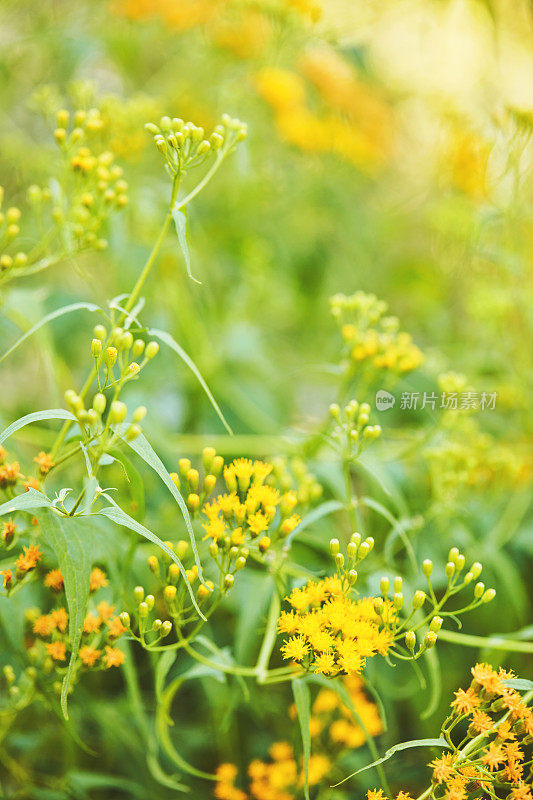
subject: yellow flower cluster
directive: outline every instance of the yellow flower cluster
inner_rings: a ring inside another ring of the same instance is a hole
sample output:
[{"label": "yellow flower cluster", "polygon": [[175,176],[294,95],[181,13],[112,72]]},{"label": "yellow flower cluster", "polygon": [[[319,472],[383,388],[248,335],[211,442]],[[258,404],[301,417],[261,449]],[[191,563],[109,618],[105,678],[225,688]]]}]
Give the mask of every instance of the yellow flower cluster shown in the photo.
[{"label": "yellow flower cluster", "polygon": [[300,521],[299,514],[293,513],[298,501],[297,493],[293,490],[282,492],[277,487],[266,482],[274,468],[272,464],[239,457],[224,468],[224,478],[228,492],[218,496],[210,503],[204,504],[203,513],[208,519],[203,525],[206,532],[205,537],[217,544],[226,542],[234,546],[239,546],[257,540],[257,545],[260,552],[267,552],[273,540],[285,538],[296,528]]},{"label": "yellow flower cluster", "polygon": [[[249,794],[235,785],[238,772],[234,764],[221,764],[217,770],[217,783],[213,795],[220,800],[245,800],[249,797],[255,800],[291,800],[300,793],[304,780],[302,765],[297,763],[292,747],[286,740],[273,743],[269,750],[270,760],[254,759],[248,766]],[[332,767],[331,758],[325,754],[333,748],[352,749],[360,747],[366,741],[363,729],[353,718],[352,711],[342,703],[337,692],[321,688],[313,704],[309,727],[313,743],[313,752],[309,760],[309,785],[317,785],[327,777]],[[370,736],[377,736],[384,730],[376,706],[365,695],[361,679],[355,676],[344,678],[344,685],[353,706]],[[291,719],[296,719],[296,709],[293,705],[288,712]]]},{"label": "yellow flower cluster", "polygon": [[422,352],[413,342],[410,334],[399,331],[399,319],[393,316],[386,316],[387,304],[373,295],[359,291],[352,295],[337,294],[330,299],[331,312],[339,325],[349,363],[355,366],[369,367],[372,371],[386,371],[393,374],[403,374],[418,368],[423,360]]},{"label": "yellow flower cluster", "polygon": [[[283,68],[270,66],[262,68],[255,76],[255,82],[258,92],[274,111],[276,123],[280,136],[288,142],[307,152],[335,153],[361,168],[373,168],[383,162],[387,152],[388,133],[390,129],[387,109],[358,78],[352,67],[331,51],[315,50],[306,55],[300,64],[303,75]],[[315,112],[308,104],[306,78],[333,110]]]},{"label": "yellow flower cluster", "polygon": [[388,610],[382,610],[379,617],[375,610],[373,598],[354,600],[343,592],[343,585],[339,577],[335,576],[316,582],[310,582],[303,587],[294,589],[287,599],[293,610],[281,613],[278,624],[278,631],[291,636],[282,644],[281,651],[284,658],[298,663],[307,670],[331,676],[341,673],[351,675],[360,673],[364,667],[366,658],[379,654],[385,655],[392,643],[393,635],[388,626],[382,624],[384,619],[393,623],[396,613],[388,603]]}]

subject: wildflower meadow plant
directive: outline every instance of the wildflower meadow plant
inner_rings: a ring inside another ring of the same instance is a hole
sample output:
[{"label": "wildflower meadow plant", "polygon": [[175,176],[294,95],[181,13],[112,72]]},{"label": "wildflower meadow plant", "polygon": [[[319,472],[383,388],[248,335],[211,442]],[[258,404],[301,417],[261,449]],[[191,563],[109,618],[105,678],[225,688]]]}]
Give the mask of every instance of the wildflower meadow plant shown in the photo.
[{"label": "wildflower meadow plant", "polygon": [[[95,85],[80,79],[42,87],[27,101],[41,145],[29,147],[30,131],[4,141],[13,163],[0,189],[0,430],[0,797],[54,800],[191,796],[227,800],[532,800],[533,731],[530,610],[531,430],[522,398],[528,379],[509,365],[531,320],[518,299],[530,286],[513,283],[522,252],[510,230],[526,214],[519,201],[530,119],[508,109],[494,142],[507,189],[491,179],[490,125],[477,134],[453,118],[438,144],[449,160],[442,208],[423,162],[412,182],[428,207],[397,221],[414,143],[401,139],[405,118],[423,114],[377,83],[382,50],[367,64],[364,44],[338,47],[331,11],[312,0],[260,2],[101,0],[107,28],[98,33],[101,75]],[[464,317],[475,293],[492,300],[489,332],[503,336],[505,315],[486,282],[495,251],[517,309],[516,328],[507,321],[506,347],[454,365],[440,347],[434,315]],[[483,240],[468,276],[449,264],[419,299],[414,263],[439,250],[467,253]],[[115,84],[118,53],[126,65],[121,77],[143,74],[147,92],[126,99],[101,93],[101,83]],[[343,211],[361,191],[363,220],[354,251]],[[250,125],[227,113],[217,116],[220,98],[249,113]],[[405,266],[394,252],[403,236],[417,239]],[[390,266],[357,271],[366,252]],[[350,267],[337,273],[329,267],[347,250]],[[364,30],[384,12],[361,10]],[[383,219],[381,208],[395,192],[394,213]],[[399,400],[406,394],[425,398],[421,406]],[[495,245],[491,225],[507,232]],[[494,405],[473,402],[490,393]],[[459,239],[468,224],[472,240]]]}]

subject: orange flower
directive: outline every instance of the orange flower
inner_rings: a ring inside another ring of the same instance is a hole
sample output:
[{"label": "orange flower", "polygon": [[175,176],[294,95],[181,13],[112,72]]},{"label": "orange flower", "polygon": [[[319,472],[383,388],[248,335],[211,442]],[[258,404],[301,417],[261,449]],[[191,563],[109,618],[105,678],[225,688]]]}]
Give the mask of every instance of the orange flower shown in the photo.
[{"label": "orange flower", "polygon": [[51,634],[51,633],[56,627],[51,615],[42,615],[36,619],[33,624],[33,632],[37,635],[45,637]]},{"label": "orange flower", "polygon": [[52,460],[51,455],[41,451],[33,460],[38,464],[41,475],[45,476],[55,466],[55,462]]},{"label": "orange flower", "polygon": [[491,742],[481,759],[483,763],[485,763],[491,771],[497,770],[500,764],[505,762],[506,758],[505,754],[501,745],[496,744],[495,742]]},{"label": "orange flower", "polygon": [[12,583],[12,571],[9,569],[5,569],[7,570],[0,571],[0,575],[4,576],[3,577],[3,584],[5,589],[9,589],[11,587]]},{"label": "orange flower", "polygon": [[127,631],[126,630],[119,617],[115,617],[110,620],[107,623],[109,630],[108,634],[110,638],[117,638]]},{"label": "orange flower", "polygon": [[491,730],[494,723],[490,716],[486,713],[478,709],[475,709],[472,714],[472,726],[477,733],[485,733]]},{"label": "orange flower", "polygon": [[458,714],[470,714],[478,705],[479,707],[481,701],[479,697],[475,692],[473,688],[468,688],[466,691],[460,688],[455,693],[455,700],[452,701],[451,705]]},{"label": "orange flower", "polygon": [[502,680],[489,664],[485,664],[476,664],[471,670],[474,680],[490,694],[501,694],[504,688]]},{"label": "orange flower", "polygon": [[11,465],[6,463],[0,466],[0,488],[4,489],[5,488],[16,485],[18,478],[24,477],[19,470],[19,463],[14,461]]},{"label": "orange flower", "polygon": [[60,569],[54,569],[49,571],[45,577],[44,582],[45,586],[55,591],[61,591],[64,587],[64,582],[62,574]]},{"label": "orange flower", "polygon": [[64,632],[66,628],[68,621],[68,614],[64,608],[53,609],[50,615],[55,625],[59,631]]},{"label": "orange flower", "polygon": [[97,616],[93,613],[89,613],[84,620],[83,629],[83,633],[88,634],[94,633],[99,630],[102,620]]},{"label": "orange flower", "polygon": [[93,666],[100,656],[101,651],[97,649],[87,645],[80,648],[79,652],[79,656],[81,660],[86,666],[91,667]]},{"label": "orange flower", "polygon": [[19,556],[15,563],[18,573],[23,574],[35,568],[42,554],[38,546],[31,545],[28,547],[23,547],[24,554]]},{"label": "orange flower", "polygon": [[114,607],[105,601],[101,601],[97,606],[97,611],[101,619],[105,621],[109,619],[112,615],[114,611]]},{"label": "orange flower", "polygon": [[50,656],[55,660],[60,661],[64,661],[66,657],[66,646],[64,642],[56,641],[50,643],[45,643],[46,648]]},{"label": "orange flower", "polygon": [[2,537],[6,545],[8,545],[12,542],[17,526],[13,523],[12,519],[10,519],[3,524],[3,528]]},{"label": "orange flower", "polygon": [[447,753],[438,758],[433,760],[429,765],[433,770],[433,778],[439,783],[447,782],[452,776],[454,772],[452,761],[452,753]]},{"label": "orange flower", "polygon": [[104,660],[107,668],[115,666],[117,667],[124,663],[125,659],[124,653],[117,648],[106,646],[105,651]]},{"label": "orange flower", "polygon": [[90,592],[93,593],[100,588],[107,586],[108,582],[107,578],[104,572],[100,568],[95,567],[91,572],[90,577]]},{"label": "orange flower", "polygon": [[38,491],[40,490],[40,486],[39,481],[35,478],[31,477],[27,479],[29,480],[23,482],[23,486],[27,492],[30,488],[37,490]]}]

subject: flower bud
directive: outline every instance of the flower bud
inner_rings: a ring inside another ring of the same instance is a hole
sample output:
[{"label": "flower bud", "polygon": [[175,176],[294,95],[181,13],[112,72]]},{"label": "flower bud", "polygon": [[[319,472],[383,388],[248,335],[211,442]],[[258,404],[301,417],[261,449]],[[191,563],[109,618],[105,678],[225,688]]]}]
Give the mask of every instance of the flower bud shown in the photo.
[{"label": "flower bud", "polygon": [[227,591],[228,590],[232,588],[234,584],[234,576],[231,574],[226,574],[224,580],[224,587]]},{"label": "flower bud", "polygon": [[154,620],[152,625],[152,629],[154,632],[158,632],[160,629],[162,625],[162,621],[158,618]]},{"label": "flower bud", "polygon": [[408,649],[412,652],[414,651],[416,644],[416,635],[414,631],[411,630],[406,632],[405,637],[405,643]]},{"label": "flower bud", "polygon": [[208,550],[211,557],[215,558],[217,557],[219,552],[219,548],[217,543],[213,541],[213,542],[210,543]]},{"label": "flower bud", "polygon": [[141,603],[144,598],[144,588],[141,586],[137,586],[136,588],[135,586],[133,593],[134,599],[136,603]]},{"label": "flower bud", "polygon": [[259,549],[262,553],[266,552],[269,548],[271,543],[271,539],[267,536],[263,536],[259,541],[258,545]]},{"label": "flower bud", "polygon": [[446,564],[445,569],[445,574],[449,579],[454,576],[455,570],[455,564],[450,561]]},{"label": "flower bud", "polygon": [[93,338],[91,344],[91,353],[94,358],[98,358],[101,354],[102,350],[102,344],[101,340],[97,338]]},{"label": "flower bud", "polygon": [[163,595],[164,593],[164,598],[167,603],[171,603],[175,600],[177,591],[176,587],[173,585],[167,585],[164,590]]},{"label": "flower bud", "polygon": [[142,428],[138,425],[134,424],[130,425],[126,432],[126,438],[128,441],[132,441],[138,437],[142,432]]},{"label": "flower bud", "polygon": [[104,355],[104,361],[107,368],[110,369],[113,367],[117,360],[118,352],[116,348],[112,346],[106,348]]},{"label": "flower bud", "polygon": [[344,556],[342,553],[338,553],[335,557],[335,562],[337,567],[342,568],[344,564]]},{"label": "flower bud", "polygon": [[134,423],[137,423],[142,421],[145,417],[147,413],[147,410],[145,406],[138,406],[133,413],[133,417],[132,418]]},{"label": "flower bud", "polygon": [[130,616],[127,611],[122,611],[119,616],[120,620],[125,628],[129,630],[131,624],[130,620]]},{"label": "flower bud", "polygon": [[465,584],[469,584],[474,578],[474,576],[472,572],[470,571],[466,573],[464,577],[464,582]]},{"label": "flower bud", "polygon": [[382,577],[380,581],[380,591],[382,595],[386,597],[388,595],[389,591],[390,585],[388,577]]},{"label": "flower bud", "polygon": [[199,482],[199,474],[197,470],[192,468],[188,470],[186,477],[190,487],[194,490],[196,490],[198,486]]},{"label": "flower bud", "polygon": [[211,473],[216,476],[220,475],[224,464],[224,460],[222,456],[215,456],[212,463],[211,468]]},{"label": "flower bud", "polygon": [[368,545],[370,552],[374,547],[375,541],[373,537],[367,537],[365,540],[364,544]]},{"label": "flower bud", "polygon": [[148,558],[148,565],[152,573],[156,575],[158,575],[160,571],[160,567],[158,558],[154,555],[153,555]]},{"label": "flower bud", "polygon": [[365,540],[360,546],[358,550],[358,556],[359,560],[361,560],[365,558],[369,553],[371,549],[371,548],[367,540]]},{"label": "flower bud", "polygon": [[206,494],[210,494],[215,487],[216,483],[216,476],[211,474],[207,474],[204,481],[204,490]]},{"label": "flower bud", "polygon": [[422,568],[423,574],[427,577],[431,576],[433,569],[433,563],[430,559],[426,559],[423,561]]},{"label": "flower bud", "polygon": [[451,562],[455,563],[456,559],[460,552],[458,548],[456,547],[452,547],[449,552],[448,557],[448,561]]},{"label": "flower bud", "polygon": [[487,603],[493,600],[496,594],[496,590],[493,588],[491,588],[487,590],[483,593],[482,600],[483,603]]},{"label": "flower bud", "polygon": [[394,579],[393,588],[394,586],[394,592],[396,593],[401,592],[403,584],[403,580],[400,576],[396,576]]},{"label": "flower bud", "polygon": [[98,416],[95,410],[90,408],[87,412],[86,416],[86,420],[89,426],[93,426],[97,424],[98,420]]},{"label": "flower bud", "polygon": [[102,341],[106,339],[107,333],[105,328],[103,325],[99,324],[94,327],[93,332],[94,337]]},{"label": "flower bud", "polygon": [[198,510],[200,503],[200,499],[198,493],[189,493],[187,500],[187,504],[192,513]]},{"label": "flower bud", "polygon": [[385,605],[382,597],[375,597],[373,600],[373,605],[375,610],[378,615],[382,615],[381,614]]},{"label": "flower bud", "polygon": [[149,607],[147,603],[143,601],[139,604],[138,609],[139,617],[142,619],[146,619],[149,613]]},{"label": "flower bud", "polygon": [[350,542],[351,542],[355,544],[359,547],[362,538],[360,533],[356,532],[353,532],[350,538]]},{"label": "flower bud", "polygon": [[94,396],[92,405],[94,410],[97,414],[101,415],[104,413],[106,406],[106,399],[105,395],[101,393],[98,393]]},{"label": "flower bud", "polygon": [[332,556],[337,556],[340,550],[340,544],[338,539],[334,538],[333,537],[330,541],[329,545],[330,549],[330,552]]},{"label": "flower bud", "polygon": [[414,594],[412,603],[413,609],[417,609],[421,608],[425,601],[426,597],[426,593],[421,590],[417,590]]},{"label": "flower bud", "polygon": [[455,563],[457,572],[461,572],[463,569],[465,565],[465,557],[463,554],[459,554],[455,560]]},{"label": "flower bud", "polygon": [[151,594],[150,594],[146,596],[144,601],[147,605],[150,612],[153,608],[155,603],[155,599],[153,595]]},{"label": "flower bud", "polygon": [[125,404],[121,401],[116,400],[112,402],[109,413],[110,417],[111,423],[116,424],[122,423],[125,419],[127,414],[127,408]]},{"label": "flower bud", "polygon": [[171,583],[176,583],[179,577],[179,569],[178,565],[173,561],[168,568],[168,578]]},{"label": "flower bud", "polygon": [[474,579],[478,578],[482,571],[482,564],[479,562],[473,562],[475,563],[471,566],[470,571],[473,575]]},{"label": "flower bud", "polygon": [[437,640],[437,635],[434,631],[430,631],[425,635],[424,642],[424,647],[425,649],[429,649],[434,646]]},{"label": "flower bud", "polygon": [[128,350],[132,347],[133,343],[133,337],[130,331],[125,331],[121,336],[119,340],[119,346],[121,350]]},{"label": "flower bud", "polygon": [[339,420],[340,416],[340,408],[338,404],[334,403],[329,406],[329,412],[332,418],[336,420]]},{"label": "flower bud", "polygon": [[476,599],[480,599],[484,593],[485,591],[485,586],[483,582],[479,582],[475,585],[474,590],[474,596]]},{"label": "flower bud", "polygon": [[399,610],[403,607],[403,594],[400,592],[395,592],[393,598],[393,602],[396,609]]},{"label": "flower bud", "polygon": [[151,341],[146,345],[145,352],[145,356],[147,359],[151,359],[156,356],[159,350],[159,345],[156,341]]},{"label": "flower bud", "polygon": [[357,571],[353,569],[352,569],[347,573],[347,577],[349,585],[352,586],[356,583],[358,575]]},{"label": "flower bud", "polygon": [[174,550],[179,559],[183,559],[187,553],[189,548],[189,543],[184,540],[178,540],[175,546]]},{"label": "flower bud", "polygon": [[161,637],[165,637],[169,635],[172,629],[172,624],[173,623],[168,620],[167,620],[162,623],[160,630]]},{"label": "flower bud", "polygon": [[239,571],[245,567],[246,565],[246,559],[245,557],[241,555],[236,559],[235,564],[235,571]]},{"label": "flower bud", "polygon": [[430,632],[437,633],[441,628],[443,623],[443,619],[439,616],[435,616],[431,621],[430,626]]},{"label": "flower bud", "polygon": [[353,542],[349,542],[347,548],[347,554],[348,558],[353,559],[356,557],[358,548],[356,544]]}]

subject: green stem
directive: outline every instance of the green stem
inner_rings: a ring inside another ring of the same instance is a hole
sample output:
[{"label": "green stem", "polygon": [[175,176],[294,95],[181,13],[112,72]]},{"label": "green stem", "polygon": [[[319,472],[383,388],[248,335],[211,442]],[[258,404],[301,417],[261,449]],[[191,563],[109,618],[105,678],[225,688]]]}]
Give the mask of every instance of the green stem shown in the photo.
[{"label": "green stem", "polygon": [[442,629],[438,635],[439,639],[445,641],[466,646],[478,648],[485,647],[508,652],[514,652],[533,653],[533,642],[523,642],[510,639],[503,637],[483,637],[475,635],[470,635]]}]

